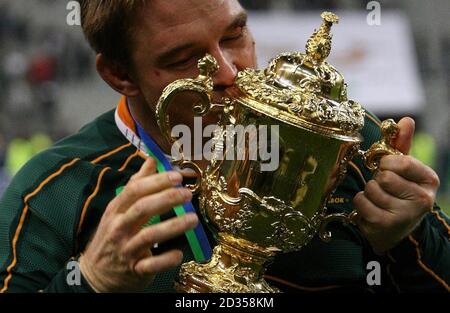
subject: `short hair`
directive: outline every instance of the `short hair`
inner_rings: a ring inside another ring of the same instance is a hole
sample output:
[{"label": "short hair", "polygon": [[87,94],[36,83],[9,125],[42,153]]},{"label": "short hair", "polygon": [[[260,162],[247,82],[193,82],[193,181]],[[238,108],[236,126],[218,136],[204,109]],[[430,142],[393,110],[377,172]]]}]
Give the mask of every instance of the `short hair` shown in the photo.
[{"label": "short hair", "polygon": [[109,59],[125,66],[131,65],[131,51],[133,44],[133,30],[136,22],[139,9],[142,9],[149,0],[80,0],[81,16],[81,25],[85,36],[90,45],[95,52],[100,53]]}]

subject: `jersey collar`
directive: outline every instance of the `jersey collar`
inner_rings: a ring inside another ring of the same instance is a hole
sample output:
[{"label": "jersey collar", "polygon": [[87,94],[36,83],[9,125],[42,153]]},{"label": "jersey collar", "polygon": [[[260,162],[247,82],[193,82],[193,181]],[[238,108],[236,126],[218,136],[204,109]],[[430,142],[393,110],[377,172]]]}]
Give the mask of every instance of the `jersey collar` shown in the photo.
[{"label": "jersey collar", "polygon": [[126,97],[122,96],[116,109],[115,114],[115,122],[118,128],[121,132],[127,139],[131,143],[143,153],[148,156],[144,143],[141,139],[137,134],[136,126],[135,125],[134,120],[128,107]]}]

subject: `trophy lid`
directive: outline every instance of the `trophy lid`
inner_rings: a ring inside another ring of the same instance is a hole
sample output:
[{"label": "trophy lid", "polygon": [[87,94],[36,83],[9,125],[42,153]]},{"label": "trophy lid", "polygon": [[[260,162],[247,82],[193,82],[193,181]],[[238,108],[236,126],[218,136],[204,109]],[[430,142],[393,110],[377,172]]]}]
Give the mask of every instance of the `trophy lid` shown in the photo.
[{"label": "trophy lid", "polygon": [[331,135],[341,135],[353,137],[357,136],[358,132],[364,125],[364,110],[357,102],[347,99],[347,86],[342,75],[326,61],[331,51],[332,34],[330,34],[331,26],[339,21],[338,15],[324,11],[321,15],[323,22],[319,29],[314,32],[307,42],[306,47],[306,53],[295,52],[282,54],[273,59],[265,70],[247,69],[239,73],[236,82],[236,87],[244,94],[243,103],[247,106],[278,119],[300,127],[305,127],[312,130]]}]

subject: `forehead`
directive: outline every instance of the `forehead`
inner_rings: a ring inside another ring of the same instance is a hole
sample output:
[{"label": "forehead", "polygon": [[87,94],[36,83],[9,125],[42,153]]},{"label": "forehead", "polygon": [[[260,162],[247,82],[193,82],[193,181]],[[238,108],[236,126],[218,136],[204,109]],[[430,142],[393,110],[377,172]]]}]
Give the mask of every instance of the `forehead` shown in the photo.
[{"label": "forehead", "polygon": [[149,28],[156,29],[186,25],[196,22],[204,22],[211,19],[211,15],[222,14],[229,10],[231,7],[236,6],[237,1],[231,0],[156,0],[152,0],[147,7],[146,14],[151,18],[147,20]]},{"label": "forehead", "polygon": [[219,33],[225,29],[233,18],[243,11],[242,8],[237,0],[151,0],[141,12],[139,18],[138,24],[134,32],[136,38],[138,42],[144,41],[146,45],[151,45],[155,52],[162,48],[184,40],[200,40],[207,36],[213,36]]}]

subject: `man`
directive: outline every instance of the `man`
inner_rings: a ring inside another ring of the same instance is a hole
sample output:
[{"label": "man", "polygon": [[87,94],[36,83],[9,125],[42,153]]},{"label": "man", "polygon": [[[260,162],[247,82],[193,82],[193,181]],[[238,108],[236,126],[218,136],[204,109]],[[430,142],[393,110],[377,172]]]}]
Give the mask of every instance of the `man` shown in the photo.
[{"label": "man", "polygon": [[[175,79],[197,76],[196,61],[208,52],[218,60],[220,69],[215,78],[215,100],[219,101],[239,70],[256,66],[254,42],[246,23],[246,14],[237,0],[147,0],[119,0],[111,1],[91,0],[82,2],[82,25],[85,35],[97,54],[96,63],[97,71],[110,86],[124,96],[115,112],[108,112],[83,128],[79,133],[60,142],[34,159],[17,175],[0,204],[0,252],[2,292],[26,291],[65,292],[173,291],[173,283],[181,262],[191,260],[193,256],[185,239],[180,235],[196,226],[198,219],[194,213],[174,218],[171,208],[191,200],[190,191],[177,187],[183,179],[178,172],[156,173],[155,161],[140,150],[142,144],[136,128],[139,124],[164,152],[171,151],[159,132],[154,115],[155,105],[164,87]],[[450,251],[448,218],[433,204],[439,180],[432,170],[409,156],[389,156],[382,159],[379,172],[373,179],[357,159],[329,206],[331,211],[350,211],[355,207],[359,214],[358,227],[334,225],[334,240],[327,245],[315,239],[301,252],[278,256],[265,275],[268,281],[286,291],[356,290],[361,291],[450,291]],[[399,121],[400,133],[394,145],[404,153],[408,152],[414,130],[413,120],[406,118]],[[370,287],[366,281],[366,264],[376,259],[382,266],[382,285]],[[378,121],[368,113],[362,134],[365,138],[364,149],[379,138]],[[78,259],[82,275],[81,285],[69,285],[67,264],[74,258]],[[180,105],[172,117],[173,124],[192,124],[191,107]],[[141,228],[148,220],[160,214],[162,222]],[[209,124],[218,119],[214,113],[205,118]]]}]

